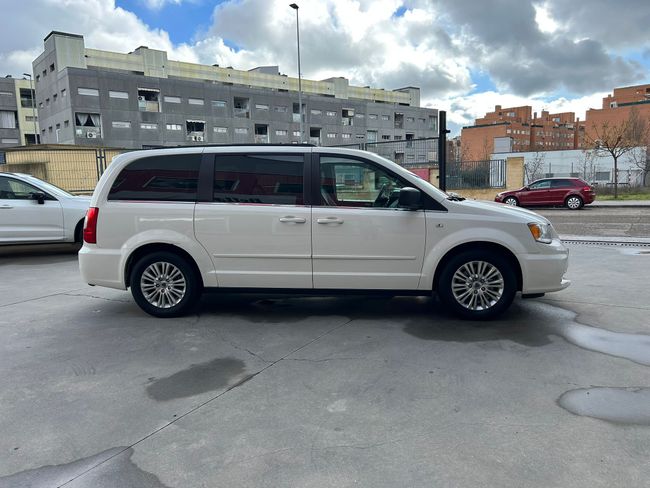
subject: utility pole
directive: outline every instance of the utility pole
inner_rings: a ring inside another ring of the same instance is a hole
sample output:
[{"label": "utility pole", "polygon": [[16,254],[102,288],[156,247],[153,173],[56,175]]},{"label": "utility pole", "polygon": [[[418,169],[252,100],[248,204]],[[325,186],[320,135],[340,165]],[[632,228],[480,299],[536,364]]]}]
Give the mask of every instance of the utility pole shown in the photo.
[{"label": "utility pole", "polygon": [[446,136],[450,131],[446,127],[446,111],[438,111],[438,127],[439,131],[438,136],[438,153],[439,175],[439,190],[446,191]]},{"label": "utility pole", "polygon": [[299,6],[295,3],[293,3],[289,6],[296,11],[296,19],[297,41],[298,67],[298,95],[299,107],[300,129],[300,142],[304,144],[304,125],[302,109],[301,79],[301,66],[300,49],[299,26]]}]

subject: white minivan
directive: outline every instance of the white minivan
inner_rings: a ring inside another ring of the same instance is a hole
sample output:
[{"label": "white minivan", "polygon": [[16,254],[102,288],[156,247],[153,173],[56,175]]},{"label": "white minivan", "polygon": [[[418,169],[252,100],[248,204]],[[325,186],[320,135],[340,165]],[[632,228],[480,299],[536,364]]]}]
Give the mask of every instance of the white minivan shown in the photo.
[{"label": "white minivan", "polygon": [[533,212],[496,203],[478,202],[452,197],[400,166],[373,153],[358,150],[297,145],[234,145],[137,151],[118,155],[102,176],[93,194],[84,229],[84,244],[79,254],[81,272],[87,284],[130,290],[136,302],[145,312],[162,318],[185,314],[194,306],[203,290],[331,295],[341,293],[409,295],[438,295],[443,304],[456,314],[469,319],[488,319],[496,316],[509,306],[518,290],[526,298],[566,288],[570,282],[564,279],[569,255],[548,220]]}]

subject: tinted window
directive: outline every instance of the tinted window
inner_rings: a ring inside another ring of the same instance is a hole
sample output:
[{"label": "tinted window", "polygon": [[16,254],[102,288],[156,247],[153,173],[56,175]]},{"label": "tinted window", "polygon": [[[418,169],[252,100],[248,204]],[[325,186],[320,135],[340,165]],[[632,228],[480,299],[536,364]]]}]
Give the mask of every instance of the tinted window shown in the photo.
[{"label": "tinted window", "polygon": [[115,181],[109,193],[108,200],[151,200],[174,201],[196,201],[196,196],[199,168],[202,154],[188,154],[186,155],[176,155],[148,157],[134,161],[124,168]]},{"label": "tinted window", "polygon": [[[0,177],[0,199],[24,200],[28,200],[32,199],[32,193],[44,193],[43,191],[33,186],[22,181],[11,178]],[[52,200],[53,198],[46,194],[46,199]]]},{"label": "tinted window", "polygon": [[399,190],[408,184],[400,178],[371,163],[344,157],[321,157],[320,161],[321,179],[321,196],[323,205],[328,206],[362,207],[375,208],[392,208],[397,207],[399,196]]},{"label": "tinted window", "polygon": [[529,188],[532,189],[546,189],[550,188],[550,185],[551,181],[549,180],[541,180],[530,185]]},{"label": "tinted window", "polygon": [[213,197],[214,202],[233,203],[277,204],[286,205],[300,205],[304,204],[303,193],[303,175],[304,161],[303,156],[277,155],[216,155]]},{"label": "tinted window", "polygon": [[574,186],[573,181],[569,180],[553,180],[551,183],[551,188],[570,188]]}]

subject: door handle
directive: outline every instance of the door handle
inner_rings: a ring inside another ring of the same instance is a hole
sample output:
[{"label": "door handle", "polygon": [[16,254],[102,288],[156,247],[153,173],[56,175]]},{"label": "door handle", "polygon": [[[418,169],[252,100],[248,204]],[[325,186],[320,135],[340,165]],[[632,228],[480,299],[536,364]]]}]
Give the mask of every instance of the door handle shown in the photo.
[{"label": "door handle", "polygon": [[337,217],[327,217],[323,218],[318,218],[317,221],[318,224],[340,224],[344,223],[344,220]]},{"label": "door handle", "polygon": [[286,216],[280,218],[279,221],[285,223],[305,223],[306,219],[304,218],[292,216]]},{"label": "door handle", "polygon": [[0,205],[0,209],[11,209],[14,207],[8,204],[2,204],[4,205]]}]

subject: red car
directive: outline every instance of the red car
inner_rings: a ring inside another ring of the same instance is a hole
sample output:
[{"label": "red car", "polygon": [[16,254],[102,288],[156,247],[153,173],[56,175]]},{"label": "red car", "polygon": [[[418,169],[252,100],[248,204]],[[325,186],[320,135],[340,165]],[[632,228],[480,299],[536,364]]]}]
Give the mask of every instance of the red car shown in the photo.
[{"label": "red car", "polygon": [[584,181],[578,178],[544,178],[536,181],[520,189],[516,190],[501,192],[495,197],[495,201],[515,206],[565,206],[572,210],[578,210],[584,205],[592,203],[596,197],[594,188]]}]

